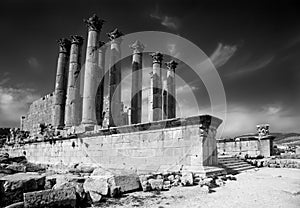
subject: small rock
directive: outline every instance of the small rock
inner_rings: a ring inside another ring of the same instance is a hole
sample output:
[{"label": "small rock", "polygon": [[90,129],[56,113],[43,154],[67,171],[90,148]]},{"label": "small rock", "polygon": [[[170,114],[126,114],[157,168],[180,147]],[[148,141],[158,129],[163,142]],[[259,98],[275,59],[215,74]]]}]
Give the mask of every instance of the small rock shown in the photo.
[{"label": "small rock", "polygon": [[110,197],[116,198],[121,196],[121,187],[119,186],[111,186],[110,189]]},{"label": "small rock", "polygon": [[216,185],[219,186],[224,186],[225,182],[221,179],[216,179],[215,182]]},{"label": "small rock", "polygon": [[208,194],[210,190],[209,186],[205,185],[204,185],[200,187],[200,192],[204,194]]},{"label": "small rock", "polygon": [[169,177],[168,175],[168,180],[172,183],[173,182],[175,178],[174,175],[170,175]]},{"label": "small rock", "polygon": [[148,182],[150,183],[151,187],[153,190],[157,190],[159,191],[163,189],[163,179],[149,179]]},{"label": "small rock", "polygon": [[144,181],[141,183],[142,187],[142,188],[144,192],[151,191],[151,185],[148,181]]},{"label": "small rock", "polygon": [[101,201],[102,195],[93,191],[92,191],[88,192],[88,193],[92,202],[93,203],[97,203]]},{"label": "small rock", "polygon": [[181,181],[182,185],[186,186],[190,186],[193,185],[194,181],[193,183],[193,176],[192,172],[183,172],[182,174]]},{"label": "small rock", "polygon": [[105,196],[108,194],[109,186],[108,182],[108,178],[106,177],[98,176],[94,176],[89,178],[84,182],[83,188],[84,187],[85,192],[94,192],[102,195]]},{"label": "small rock", "polygon": [[163,184],[163,190],[169,190],[171,187],[171,182],[169,181],[164,181]]}]

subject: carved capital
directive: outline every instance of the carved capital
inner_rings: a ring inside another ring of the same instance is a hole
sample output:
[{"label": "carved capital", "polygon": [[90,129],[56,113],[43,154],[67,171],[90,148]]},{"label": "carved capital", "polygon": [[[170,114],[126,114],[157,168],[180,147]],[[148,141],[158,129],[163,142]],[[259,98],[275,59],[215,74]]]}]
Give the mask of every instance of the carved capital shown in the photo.
[{"label": "carved capital", "polygon": [[128,46],[132,49],[133,49],[133,53],[142,53],[145,47],[139,40],[137,40],[131,45]]},{"label": "carved capital", "polygon": [[89,31],[100,31],[102,28],[102,26],[105,21],[101,19],[95,14],[93,16],[88,19],[84,19],[84,24],[85,22],[88,27]]},{"label": "carved capital", "polygon": [[59,53],[69,53],[70,51],[71,42],[70,40],[65,38],[62,38],[57,41],[57,42],[59,46]]},{"label": "carved capital", "polygon": [[154,63],[161,63],[163,59],[163,55],[159,52],[155,52],[151,54],[153,62]]},{"label": "carved capital", "polygon": [[171,70],[175,71],[176,68],[178,64],[176,61],[172,60],[170,62],[166,62],[165,64],[169,70]]},{"label": "carved capital", "polygon": [[83,43],[83,39],[84,41],[83,37],[77,35],[73,35],[72,37],[71,35],[71,43],[73,44],[82,45]]},{"label": "carved capital", "polygon": [[117,39],[121,40],[121,38],[120,37],[124,35],[122,34],[124,33],[120,32],[117,28],[115,29],[109,33],[107,33],[109,40],[112,41]]}]

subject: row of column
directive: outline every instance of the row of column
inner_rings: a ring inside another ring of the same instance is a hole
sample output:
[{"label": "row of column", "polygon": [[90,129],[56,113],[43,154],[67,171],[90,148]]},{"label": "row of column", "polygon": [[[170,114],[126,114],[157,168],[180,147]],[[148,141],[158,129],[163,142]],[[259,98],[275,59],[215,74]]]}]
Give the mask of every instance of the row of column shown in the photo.
[{"label": "row of column", "polygon": [[[104,117],[103,109],[105,66],[105,54],[106,48],[104,42],[100,41],[100,33],[104,21],[94,15],[85,21],[88,28],[88,35],[84,78],[83,95],[81,101],[80,89],[81,52],[83,43],[83,38],[79,36],[71,36],[71,41],[67,39],[61,39],[58,41],[59,47],[59,53],[57,67],[53,120],[53,125],[57,128],[69,127],[81,124],[86,125],[102,125]],[[162,89],[162,69],[161,71],[163,56],[160,52],[152,53],[153,65],[153,70],[151,74],[151,87],[150,116],[150,121],[156,121],[168,118],[176,118],[175,83],[174,75],[177,62],[173,61],[166,63],[168,70],[164,93]],[[107,34],[110,40],[111,60],[109,74],[109,126],[117,126],[121,125],[121,114],[122,110],[121,93],[121,68],[120,64],[121,50],[120,46],[123,34],[117,29]],[[142,111],[142,57],[144,45],[137,40],[129,47],[133,50],[132,63],[131,117],[131,124],[141,123]]]}]

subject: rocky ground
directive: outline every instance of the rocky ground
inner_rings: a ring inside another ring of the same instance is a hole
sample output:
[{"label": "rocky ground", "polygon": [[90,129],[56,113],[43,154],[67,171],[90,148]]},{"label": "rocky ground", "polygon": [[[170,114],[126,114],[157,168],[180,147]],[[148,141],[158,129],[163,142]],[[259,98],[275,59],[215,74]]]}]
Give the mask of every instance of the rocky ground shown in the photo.
[{"label": "rocky ground", "polygon": [[[0,207],[26,207],[33,208],[45,204],[41,207],[89,207],[93,204],[93,207],[154,207],[158,208],[169,207],[283,207],[300,207],[300,169],[288,168],[284,165],[277,165],[272,168],[265,167],[253,169],[236,175],[205,176],[184,171],[168,173],[157,173],[138,175],[134,172],[121,170],[108,170],[93,164],[73,164],[66,166],[61,164],[51,165],[41,165],[28,162],[24,156],[18,157],[11,157],[7,154],[1,154],[0,159]],[[282,164],[291,164],[285,162]]]},{"label": "rocky ground", "polygon": [[118,199],[109,200],[97,207],[113,207],[117,208],[126,207],[132,207],[165,208],[170,207],[174,208],[191,207],[219,207],[233,208],[236,207],[252,207],[281,207],[285,208],[300,207],[300,169],[272,168],[262,168],[248,171],[236,175],[237,180],[227,180],[225,185],[223,186],[212,189],[210,193],[208,193],[198,186],[182,187],[181,186],[172,188],[168,191],[163,191],[159,193],[155,192],[136,192],[124,195],[122,198]]}]

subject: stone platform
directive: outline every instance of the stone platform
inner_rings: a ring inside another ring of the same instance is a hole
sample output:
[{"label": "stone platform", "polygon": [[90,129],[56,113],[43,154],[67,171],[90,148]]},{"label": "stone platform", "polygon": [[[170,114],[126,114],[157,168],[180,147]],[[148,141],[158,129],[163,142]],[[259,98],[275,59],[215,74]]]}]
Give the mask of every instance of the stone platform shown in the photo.
[{"label": "stone platform", "polygon": [[175,169],[189,170],[193,172],[205,172],[204,166],[217,166],[218,162],[217,159],[216,130],[222,121],[215,117],[208,115],[202,115],[186,118],[177,118],[154,122],[96,130],[87,131],[82,128],[75,128],[74,135],[54,139],[47,141],[42,141],[28,142],[21,146],[10,146],[4,147],[1,151],[7,152],[13,156],[17,156],[25,154],[29,162],[48,164],[55,164],[60,163],[66,165],[77,163],[95,164],[108,169],[129,169],[141,172],[172,171],[170,170]]}]

